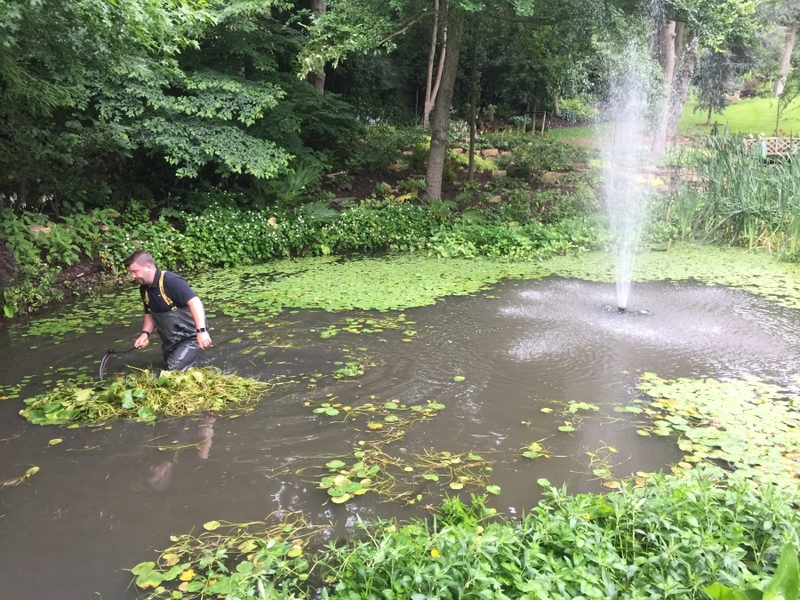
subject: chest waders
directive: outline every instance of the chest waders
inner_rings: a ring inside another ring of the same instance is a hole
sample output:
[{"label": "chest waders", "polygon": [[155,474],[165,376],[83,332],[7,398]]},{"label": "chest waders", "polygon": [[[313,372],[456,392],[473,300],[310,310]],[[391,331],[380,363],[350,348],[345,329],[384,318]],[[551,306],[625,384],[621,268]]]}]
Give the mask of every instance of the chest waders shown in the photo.
[{"label": "chest waders", "polygon": [[[162,351],[167,370],[185,370],[194,364],[202,352],[196,340],[196,324],[188,306],[178,308],[165,292],[164,285],[165,271],[162,271],[158,283],[161,295],[169,310],[162,313],[150,312],[162,343]],[[149,294],[145,289],[145,305],[149,308]]]}]

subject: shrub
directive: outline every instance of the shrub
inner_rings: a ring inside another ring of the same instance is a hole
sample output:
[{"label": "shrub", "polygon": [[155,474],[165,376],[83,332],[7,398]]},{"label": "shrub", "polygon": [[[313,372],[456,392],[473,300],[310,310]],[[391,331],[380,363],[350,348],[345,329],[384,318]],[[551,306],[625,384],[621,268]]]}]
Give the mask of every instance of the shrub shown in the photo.
[{"label": "shrub", "polygon": [[585,99],[579,98],[572,98],[559,101],[559,117],[567,121],[575,123],[589,123],[598,120],[600,116],[600,111],[596,108],[590,105]]}]

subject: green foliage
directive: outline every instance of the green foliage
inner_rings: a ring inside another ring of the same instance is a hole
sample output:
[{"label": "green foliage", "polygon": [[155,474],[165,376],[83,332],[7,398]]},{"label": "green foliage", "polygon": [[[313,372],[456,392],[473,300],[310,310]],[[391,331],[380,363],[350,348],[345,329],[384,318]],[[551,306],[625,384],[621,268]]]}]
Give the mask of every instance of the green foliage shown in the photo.
[{"label": "green foliage", "polygon": [[714,600],[796,600],[800,595],[800,573],[798,567],[797,551],[792,543],[787,543],[782,550],[780,559],[773,578],[768,582],[763,592],[756,589],[732,589],[718,582],[713,583],[704,590]]},{"label": "green foliage", "polygon": [[374,125],[366,125],[361,135],[350,152],[345,162],[346,167],[355,172],[365,171],[372,175],[389,173],[388,166],[397,160],[406,149],[415,147],[426,142],[426,133],[420,129],[400,128],[379,123]]},{"label": "green foliage", "polygon": [[600,114],[598,109],[594,108],[587,100],[581,97],[564,99],[559,102],[559,117],[567,121],[577,123],[587,123],[595,121],[599,118]]},{"label": "green foliage", "polygon": [[0,93],[3,106],[11,103],[32,114],[49,115],[59,107],[76,106],[85,100],[83,88],[97,72],[112,73],[141,71],[155,66],[150,61],[151,53],[160,53],[163,58],[175,55],[179,49],[191,43],[191,34],[203,23],[210,19],[210,15],[199,5],[189,3],[181,6],[135,0],[120,5],[97,0],[75,0],[67,2],[52,0],[31,3],[20,0],[7,0],[0,8],[0,78],[4,84]]},{"label": "green foliage", "polygon": [[[791,561],[800,521],[792,506],[793,498],[768,487],[758,489],[725,481],[721,471],[710,467],[682,478],[655,475],[637,485],[627,483],[609,495],[589,494],[570,495],[539,479],[545,489],[542,501],[519,520],[505,519],[486,507],[486,498],[473,496],[469,507],[457,498],[447,498],[433,517],[401,523],[394,520],[358,521],[356,535],[349,539],[334,541],[314,552],[305,547],[304,536],[313,535],[304,523],[296,522],[256,533],[257,523],[239,526],[210,521],[198,537],[182,536],[155,561],[142,563],[131,570],[139,588],[154,588],[148,599],[167,598],[178,581],[192,582],[183,586],[187,599],[221,591],[210,582],[225,581],[224,593],[245,597],[257,589],[283,590],[283,597],[347,600],[358,598],[517,598],[523,600],[584,598],[633,600],[674,596],[691,600],[707,599],[706,592],[718,578],[721,586],[750,587],[768,579],[777,562],[776,574],[766,585],[763,598],[796,598],[796,557]],[[319,570],[319,588],[306,574]],[[332,468],[339,468],[341,461],[331,461]]]},{"label": "green foliage", "polygon": [[485,225],[474,225],[460,222],[435,234],[431,239],[429,245],[432,251],[438,256],[449,258],[469,258],[484,257],[517,260],[541,259],[552,255],[575,251],[582,251],[599,247],[605,239],[604,231],[597,221],[584,218],[573,218],[548,227],[535,221],[531,221],[523,225],[501,223]]},{"label": "green foliage", "polygon": [[56,274],[64,268],[73,265],[83,258],[101,255],[104,247],[108,242],[110,232],[118,215],[114,210],[94,210],[89,213],[66,217],[55,223],[40,213],[24,213],[18,218],[11,209],[5,209],[0,212],[0,237],[11,251],[16,267],[15,273],[2,290],[5,316],[9,317],[19,312],[26,313],[63,298],[63,290],[54,285]]},{"label": "green foliage", "polygon": [[787,257],[794,256],[800,243],[800,162],[792,156],[769,164],[761,158],[759,141],[747,146],[741,136],[727,135],[709,138],[705,149],[685,155],[683,160],[690,169],[683,172],[693,175],[692,180],[686,180],[661,218],[676,223],[682,238],[691,236],[697,239],[741,244],[751,248],[764,245],[785,252]]},{"label": "green foliage", "polygon": [[272,515],[263,521],[239,524],[215,521],[206,522],[201,533],[194,535],[172,536],[174,544],[162,553],[157,562],[148,561],[139,564],[131,569],[135,585],[142,590],[153,590],[142,597],[148,600],[171,598],[195,599],[223,596],[230,598],[293,599],[308,597],[301,590],[309,576],[310,566],[305,554],[304,539],[314,533],[315,529],[303,521],[301,514],[285,513]]},{"label": "green foliage", "polygon": [[[328,545],[321,559],[324,577],[331,582],[322,597],[341,599],[371,597],[380,593],[399,598],[451,598],[478,597],[534,599],[678,597],[692,599],[706,598],[704,588],[721,575],[732,585],[755,581],[771,568],[786,538],[796,542],[798,519],[787,498],[768,487],[758,491],[746,485],[728,485],[717,478],[721,472],[711,469],[682,478],[656,476],[640,487],[625,483],[620,491],[606,495],[584,494],[570,496],[540,480],[547,488],[542,502],[519,522],[495,518],[487,521],[482,499],[468,511],[449,500],[442,508],[443,518],[400,524],[391,521],[363,524],[361,538]],[[769,530],[756,525],[767,521],[774,525]]]},{"label": "green foliage", "polygon": [[499,166],[507,171],[508,176],[533,182],[540,180],[545,171],[572,171],[574,162],[584,162],[588,160],[589,150],[547,138],[530,137],[526,143],[515,146],[510,155],[498,158],[497,162]]}]

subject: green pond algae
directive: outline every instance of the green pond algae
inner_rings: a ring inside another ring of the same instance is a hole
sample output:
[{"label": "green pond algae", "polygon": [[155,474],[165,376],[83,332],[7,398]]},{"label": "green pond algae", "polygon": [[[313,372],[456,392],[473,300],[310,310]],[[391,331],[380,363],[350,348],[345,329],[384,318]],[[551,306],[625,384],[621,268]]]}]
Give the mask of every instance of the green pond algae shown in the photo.
[{"label": "green pond algae", "polygon": [[[429,305],[446,296],[473,294],[506,279],[535,279],[551,275],[611,283],[615,276],[609,253],[584,253],[576,255],[558,256],[539,262],[520,262],[434,258],[418,254],[349,260],[330,257],[283,260],[257,265],[221,270],[188,277],[191,284],[203,300],[210,318],[223,314],[237,320],[270,320],[287,308],[335,311],[356,310],[391,311]],[[785,306],[800,308],[800,265],[782,263],[763,251],[749,251],[736,248],[680,244],[663,251],[643,251],[637,257],[634,279],[639,282],[659,280],[691,280],[743,289]],[[111,324],[134,324],[142,309],[135,288],[86,300],[52,316],[35,318],[26,326],[20,323],[11,328],[12,335],[38,336],[47,335],[58,341],[69,335],[101,330]]]}]

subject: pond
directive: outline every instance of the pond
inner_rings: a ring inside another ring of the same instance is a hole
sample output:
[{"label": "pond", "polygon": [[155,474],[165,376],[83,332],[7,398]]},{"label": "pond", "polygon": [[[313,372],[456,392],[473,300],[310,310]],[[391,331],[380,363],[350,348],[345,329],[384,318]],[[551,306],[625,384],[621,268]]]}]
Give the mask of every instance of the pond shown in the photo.
[{"label": "pond", "polygon": [[[67,312],[0,330],[0,395],[9,397],[0,403],[0,482],[22,475],[32,465],[41,470],[22,484],[0,490],[0,578],[5,598],[137,598],[128,569],[169,545],[169,535],[197,531],[209,520],[241,522],[263,519],[277,510],[301,510],[312,524],[327,524],[326,537],[345,536],[356,519],[423,516],[447,494],[489,493],[489,505],[512,517],[536,506],[540,477],[574,492],[607,490],[618,477],[668,468],[684,456],[672,437],[646,436],[649,420],[624,408],[636,405],[641,374],[651,372],[666,378],[721,378],[754,375],[789,386],[800,354],[800,311],[795,307],[798,275],[788,267],[770,279],[780,284],[763,296],[741,289],[692,281],[652,281],[635,284],[627,314],[607,309],[616,300],[613,283],[550,274],[574,275],[557,261],[549,266],[483,265],[492,275],[468,275],[456,286],[450,278],[457,264],[416,260],[407,280],[394,273],[395,299],[419,283],[431,293],[417,308],[381,306],[334,312],[323,310],[325,303],[349,306],[330,291],[345,283],[333,260],[262,272],[253,268],[197,277],[197,288],[211,312],[214,344],[203,359],[207,364],[275,384],[252,410],[148,423],[122,422],[76,429],[31,426],[17,414],[24,398],[51,388],[60,378],[96,377],[99,360],[107,348],[128,348],[139,324],[134,290],[69,307]],[[320,483],[331,460],[351,464],[364,451],[381,452],[391,476],[380,489],[336,503]],[[717,281],[732,277],[732,264],[749,265],[727,284],[753,288],[773,263],[739,254],[737,260],[709,249],[703,264],[716,264]],[[111,359],[110,373],[158,364],[161,352],[153,346]],[[687,258],[679,253],[641,261],[668,278]],[[332,282],[310,286],[319,306],[313,309],[301,290],[311,264]],[[377,261],[362,277],[361,290],[390,285],[377,280]],[[283,286],[297,295],[293,304],[268,298]],[[575,269],[587,269],[595,258],[584,257]],[[250,291],[244,297],[233,288],[232,280]],[[426,277],[439,268],[436,286]]]}]

